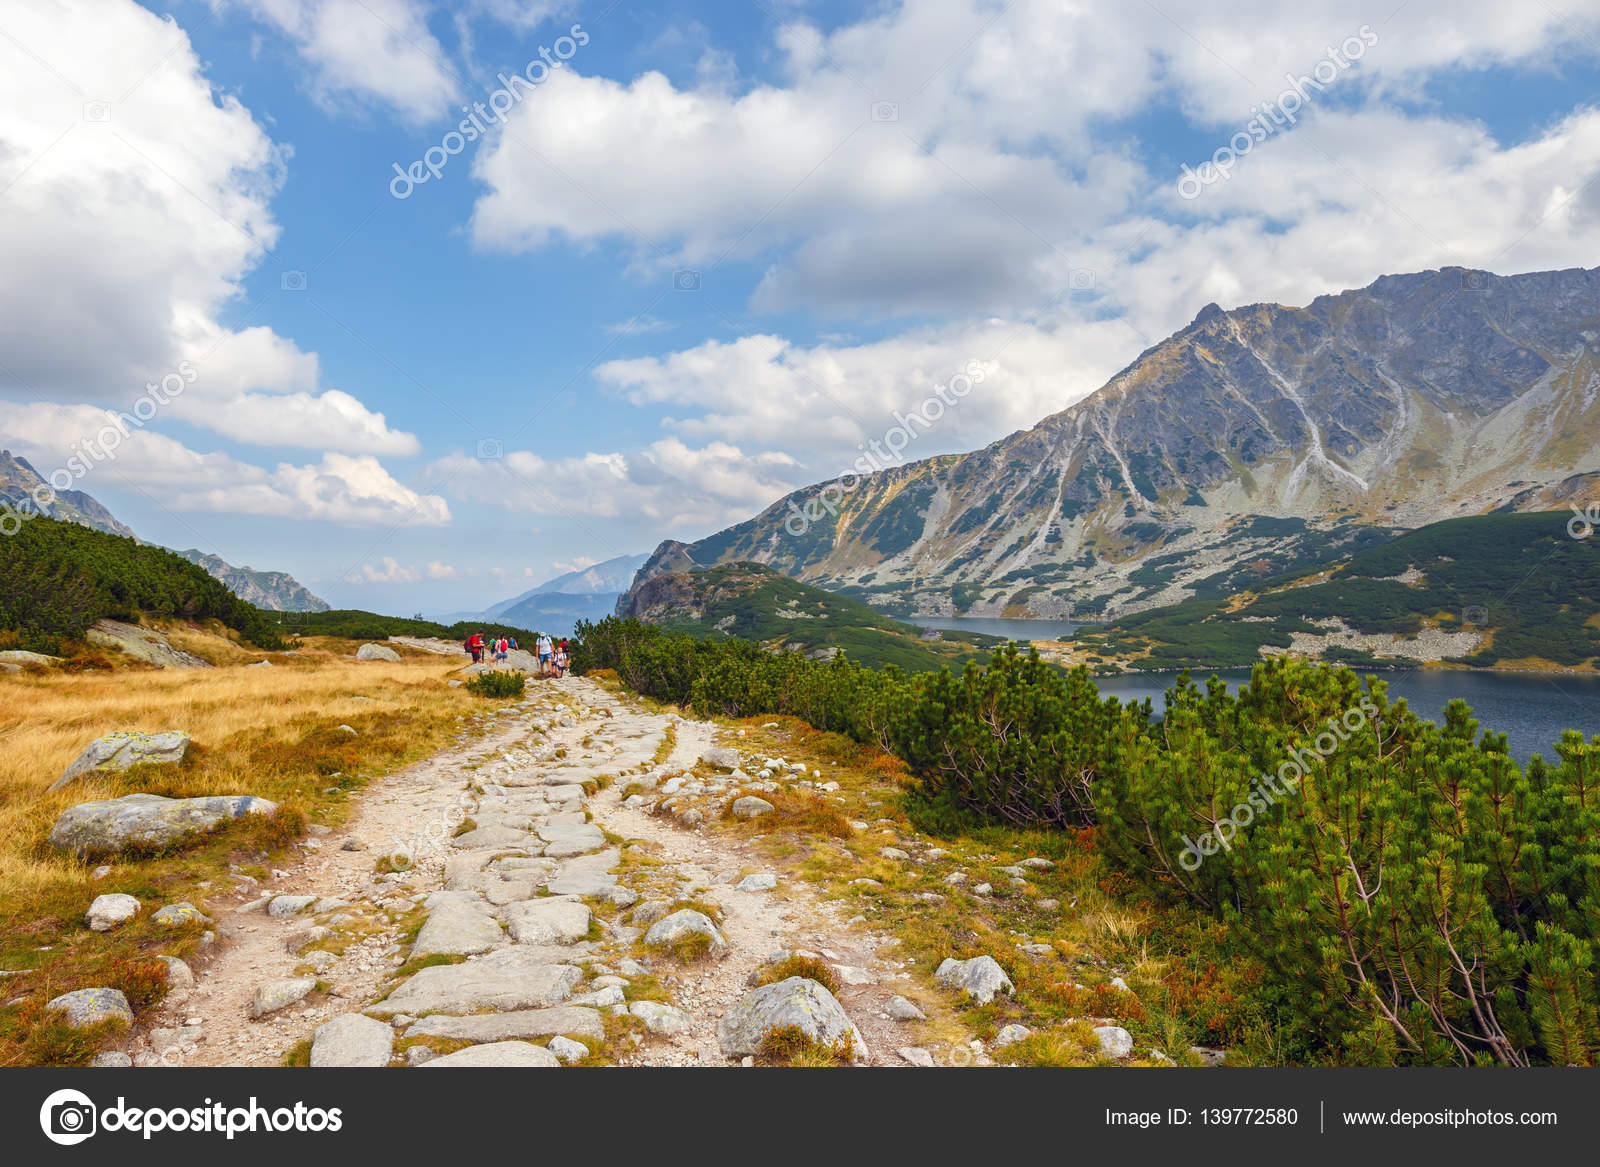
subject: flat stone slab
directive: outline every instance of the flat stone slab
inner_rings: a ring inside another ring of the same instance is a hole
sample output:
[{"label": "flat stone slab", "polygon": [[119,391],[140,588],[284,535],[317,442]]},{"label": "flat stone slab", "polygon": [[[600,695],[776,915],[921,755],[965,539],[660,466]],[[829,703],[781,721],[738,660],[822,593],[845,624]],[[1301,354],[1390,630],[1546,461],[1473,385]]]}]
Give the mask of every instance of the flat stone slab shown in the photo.
[{"label": "flat stone slab", "polygon": [[551,896],[513,904],[504,909],[504,917],[513,939],[520,944],[567,944],[586,938],[593,917],[590,908],[577,899]]},{"label": "flat stone slab", "polygon": [[604,1041],[604,1026],[600,1013],[595,1009],[571,1006],[553,1007],[460,1017],[436,1014],[421,1018],[405,1032],[408,1037],[424,1035],[478,1042],[490,1042],[562,1035],[586,1037],[599,1041]]},{"label": "flat stone slab", "polygon": [[503,932],[498,922],[484,910],[463,903],[446,903],[431,913],[419,931],[411,953],[412,958],[438,954],[470,955],[487,952],[502,942]]},{"label": "flat stone slab", "polygon": [[309,1063],[313,1068],[329,1067],[380,1067],[388,1065],[393,1052],[394,1034],[391,1026],[360,1014],[344,1014],[329,1021],[315,1030]]},{"label": "flat stone slab", "polygon": [[537,840],[527,831],[493,823],[476,828],[451,839],[452,846],[458,849],[476,849],[532,846],[537,851]]},{"label": "flat stone slab", "polygon": [[607,895],[617,887],[617,877],[612,874],[580,871],[569,874],[563,874],[549,881],[546,885],[548,891],[553,895],[590,896],[600,896]]},{"label": "flat stone slab", "polygon": [[423,1062],[419,1068],[489,1067],[494,1068],[557,1067],[561,1065],[559,1059],[546,1048],[519,1041],[507,1041],[490,1044],[471,1046],[459,1051]]},{"label": "flat stone slab", "polygon": [[510,947],[462,964],[425,967],[396,988],[386,999],[369,1007],[368,1012],[382,1015],[438,1013],[462,1014],[484,1009],[509,1010],[549,1007],[563,1002],[582,979],[584,973],[575,966],[551,962],[547,953],[536,948],[522,949]]}]

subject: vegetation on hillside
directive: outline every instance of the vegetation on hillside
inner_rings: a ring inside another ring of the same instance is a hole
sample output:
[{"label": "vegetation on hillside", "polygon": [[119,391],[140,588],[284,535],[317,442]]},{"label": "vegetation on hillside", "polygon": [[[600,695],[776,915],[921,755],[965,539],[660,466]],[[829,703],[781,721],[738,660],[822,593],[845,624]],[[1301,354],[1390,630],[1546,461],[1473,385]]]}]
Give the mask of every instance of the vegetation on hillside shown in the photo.
[{"label": "vegetation on hillside", "polygon": [[[1487,634],[1482,644],[1456,663],[1488,667],[1508,662],[1546,662],[1565,667],[1594,667],[1600,657],[1600,629],[1593,620],[1600,607],[1600,540],[1573,538],[1567,529],[1570,511],[1469,517],[1433,524],[1356,554],[1332,568],[1304,568],[1254,586],[1254,590],[1228,598],[1206,598],[1123,617],[1100,631],[1081,630],[1075,639],[1079,649],[1141,669],[1192,667],[1248,667],[1261,659],[1261,647],[1289,648],[1295,632],[1320,635],[1328,628],[1313,621],[1339,620],[1358,633],[1412,637],[1426,628]],[[1366,649],[1346,649],[1339,655],[1349,664],[1385,663]]]},{"label": "vegetation on hillside", "polygon": [[353,609],[336,609],[322,612],[277,612],[265,614],[287,635],[324,636],[354,640],[378,641],[395,635],[461,641],[474,632],[481,632],[487,639],[502,636],[517,638],[520,646],[531,649],[537,632],[505,624],[465,621],[447,625],[415,617],[394,617]]},{"label": "vegetation on hillside", "polygon": [[1437,727],[1348,670],[1286,658],[1260,663],[1237,696],[1216,680],[1202,690],[1183,675],[1168,695],[1168,713],[1156,724],[1148,706],[1101,699],[1085,669],[1063,675],[1013,646],[997,653],[989,667],[914,676],[840,659],[824,664],[738,642],[714,644],[631,621],[611,619],[579,629],[578,669],[612,669],[629,687],[711,716],[786,714],[893,752],[915,775],[914,813],[925,823],[997,822],[1016,829],[1092,827],[1103,849],[1153,890],[1204,907],[1229,925],[1233,943],[1265,965],[1273,980],[1263,990],[1293,1026],[1296,1060],[1364,1064],[1593,1064],[1600,1056],[1600,995],[1594,958],[1600,945],[1600,741],[1568,730],[1552,764],[1536,756],[1525,771],[1509,756],[1504,735],[1482,733],[1460,701]]},{"label": "vegetation on hillside", "polygon": [[22,523],[16,532],[0,541],[0,646],[60,655],[82,639],[87,630],[100,619],[170,618],[199,622],[213,618],[261,648],[280,648],[279,632],[260,610],[239,598],[202,568],[169,551],[137,542],[133,539],[39,516]]},{"label": "vegetation on hillside", "polygon": [[915,673],[960,663],[1001,643],[999,639],[974,633],[943,632],[938,639],[925,638],[918,628],[895,620],[852,599],[791,579],[763,565],[745,562],[656,578],[647,583],[644,595],[663,602],[664,612],[649,619],[667,630],[715,640],[743,640],[821,657],[836,650],[870,666],[894,665]]}]

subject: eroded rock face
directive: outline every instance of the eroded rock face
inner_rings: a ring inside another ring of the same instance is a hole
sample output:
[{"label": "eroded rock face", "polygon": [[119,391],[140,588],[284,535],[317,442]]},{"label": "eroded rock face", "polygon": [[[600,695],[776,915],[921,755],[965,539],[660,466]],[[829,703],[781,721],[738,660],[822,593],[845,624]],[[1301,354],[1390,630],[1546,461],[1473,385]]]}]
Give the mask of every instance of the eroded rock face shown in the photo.
[{"label": "eroded rock face", "polygon": [[151,734],[135,731],[118,731],[103,736],[90,743],[46,791],[53,792],[90,773],[126,770],[132,766],[143,764],[173,764],[182,761],[190,744],[190,735],[181,731],[169,731]]},{"label": "eroded rock face", "polygon": [[137,846],[163,847],[177,842],[191,832],[207,830],[226,819],[251,814],[269,814],[277,810],[277,804],[254,796],[236,795],[175,799],[142,793],[80,804],[62,812],[47,839],[52,846],[84,856],[95,853],[115,853]]},{"label": "eroded rock face", "polygon": [[90,643],[115,649],[143,662],[161,668],[211,668],[210,663],[200,658],[171,646],[166,637],[157,631],[110,619],[101,619],[84,634]]},{"label": "eroded rock face", "polygon": [[849,1042],[855,1060],[867,1060],[869,1051],[859,1031],[839,1003],[825,987],[807,978],[791,977],[747,993],[727,1011],[718,1023],[718,1041],[724,1055],[732,1057],[758,1054],[767,1034],[776,1027],[795,1026],[819,1044],[828,1045]]}]

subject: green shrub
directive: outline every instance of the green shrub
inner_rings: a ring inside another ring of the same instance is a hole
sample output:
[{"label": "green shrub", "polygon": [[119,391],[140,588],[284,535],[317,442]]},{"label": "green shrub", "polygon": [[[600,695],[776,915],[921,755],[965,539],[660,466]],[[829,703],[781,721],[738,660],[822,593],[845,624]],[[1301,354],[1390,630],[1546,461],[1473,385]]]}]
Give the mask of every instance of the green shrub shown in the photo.
[{"label": "green shrub", "polygon": [[510,698],[523,696],[525,688],[525,677],[519,673],[499,671],[488,671],[470,679],[465,686],[469,692],[481,697],[490,698]]}]

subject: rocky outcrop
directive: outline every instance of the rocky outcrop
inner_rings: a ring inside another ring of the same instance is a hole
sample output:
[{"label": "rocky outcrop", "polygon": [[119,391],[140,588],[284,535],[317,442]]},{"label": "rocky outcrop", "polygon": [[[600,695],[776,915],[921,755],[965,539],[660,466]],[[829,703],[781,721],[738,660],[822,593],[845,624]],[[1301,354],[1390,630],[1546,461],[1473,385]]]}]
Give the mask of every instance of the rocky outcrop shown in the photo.
[{"label": "rocky outcrop", "polygon": [[399,653],[385,645],[369,643],[360,646],[355,655],[358,660],[367,661],[379,660],[389,662],[398,662],[402,659]]},{"label": "rocky outcrop", "polygon": [[189,834],[210,829],[225,820],[249,814],[269,814],[277,811],[277,803],[247,795],[235,795],[174,799],[143,793],[79,804],[62,812],[47,838],[51,846],[86,857],[93,854],[121,852],[131,848],[160,848],[175,844]]},{"label": "rocky outcrop", "polygon": [[776,1028],[796,1027],[818,1045],[831,1046],[847,1043],[855,1060],[867,1060],[869,1052],[860,1032],[831,993],[816,981],[796,976],[757,989],[743,996],[722,1016],[717,1029],[718,1041],[725,1056],[758,1055],[768,1034]]},{"label": "rocky outcrop", "polygon": [[330,604],[313,594],[289,574],[277,571],[259,571],[247,566],[237,567],[214,555],[191,548],[176,553],[205,570],[236,595],[257,607],[269,610],[297,612],[320,612],[329,610]]},{"label": "rocky outcrop", "polygon": [[100,619],[86,633],[86,638],[90,643],[116,650],[144,663],[160,668],[210,668],[210,663],[196,656],[173,647],[161,632],[110,619]]}]

